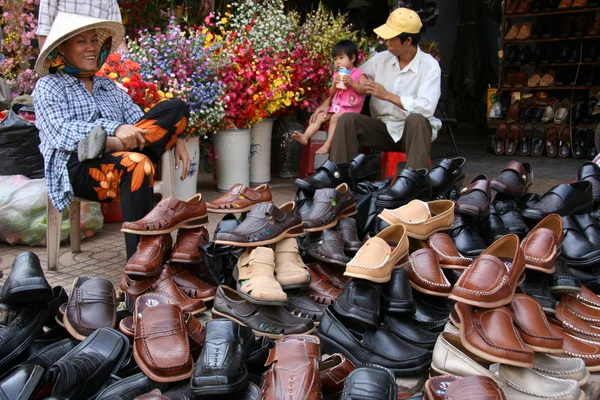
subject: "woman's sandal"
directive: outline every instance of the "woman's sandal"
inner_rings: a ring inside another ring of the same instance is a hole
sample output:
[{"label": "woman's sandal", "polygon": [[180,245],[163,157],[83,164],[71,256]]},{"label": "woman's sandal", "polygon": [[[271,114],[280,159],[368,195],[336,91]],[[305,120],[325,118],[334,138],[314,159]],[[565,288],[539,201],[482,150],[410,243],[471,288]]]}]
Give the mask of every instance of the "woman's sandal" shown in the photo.
[{"label": "woman's sandal", "polygon": [[264,247],[257,247],[251,251],[247,251],[240,257],[236,266],[233,272],[233,276],[237,283],[237,290],[240,295],[250,303],[264,305],[287,305],[287,296],[280,284],[276,279],[274,274],[275,270],[274,253],[273,249]]},{"label": "woman's sandal", "polygon": [[98,125],[93,128],[92,129],[87,137],[79,141],[78,146],[77,154],[79,162],[95,159],[104,153],[107,141],[107,133],[103,126]]}]

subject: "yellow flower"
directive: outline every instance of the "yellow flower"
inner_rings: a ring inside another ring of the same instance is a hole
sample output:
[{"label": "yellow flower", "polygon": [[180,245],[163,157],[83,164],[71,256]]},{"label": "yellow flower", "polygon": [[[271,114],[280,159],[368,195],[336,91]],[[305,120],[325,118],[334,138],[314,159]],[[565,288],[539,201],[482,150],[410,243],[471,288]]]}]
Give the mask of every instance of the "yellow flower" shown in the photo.
[{"label": "yellow flower", "polygon": [[291,104],[291,100],[287,99],[284,101],[284,103],[286,106],[290,106]]},{"label": "yellow flower", "polygon": [[164,98],[165,97],[165,93],[161,90],[158,90],[157,93],[161,98]]},{"label": "yellow flower", "polygon": [[216,35],[215,38],[220,41],[224,40],[222,39],[224,38],[220,35]]},{"label": "yellow flower", "polygon": [[224,17],[222,19],[221,17],[220,23],[222,24],[226,24],[228,22],[228,18]]},{"label": "yellow flower", "polygon": [[109,77],[112,79],[116,79],[118,77],[117,73],[113,72],[109,74]]},{"label": "yellow flower", "polygon": [[171,92],[167,92],[165,95],[165,97],[169,99],[173,98],[173,94]]},{"label": "yellow flower", "polygon": [[122,83],[128,83],[130,82],[130,78],[126,77],[122,79]]},{"label": "yellow flower", "polygon": [[227,12],[225,12],[225,16],[227,17],[231,17],[233,15],[231,13]]}]

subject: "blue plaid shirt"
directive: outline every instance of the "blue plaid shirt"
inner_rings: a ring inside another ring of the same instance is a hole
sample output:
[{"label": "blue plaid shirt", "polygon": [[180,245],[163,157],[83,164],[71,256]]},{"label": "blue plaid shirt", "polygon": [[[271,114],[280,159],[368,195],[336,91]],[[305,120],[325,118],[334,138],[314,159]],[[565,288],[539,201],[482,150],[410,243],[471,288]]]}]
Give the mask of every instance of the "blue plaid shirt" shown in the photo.
[{"label": "blue plaid shirt", "polygon": [[48,195],[57,210],[62,211],[72,202],[74,195],[67,168],[68,159],[77,151],[78,142],[87,136],[94,126],[102,125],[110,136],[114,136],[115,129],[122,124],[135,124],[144,115],[139,107],[132,102],[131,98],[110,79],[94,77],[92,94],[87,90],[83,81],[65,73],[59,72],[40,78],[37,83],[33,95],[36,114],[36,125],[39,130],[41,144],[39,146],[45,162],[45,176]]}]

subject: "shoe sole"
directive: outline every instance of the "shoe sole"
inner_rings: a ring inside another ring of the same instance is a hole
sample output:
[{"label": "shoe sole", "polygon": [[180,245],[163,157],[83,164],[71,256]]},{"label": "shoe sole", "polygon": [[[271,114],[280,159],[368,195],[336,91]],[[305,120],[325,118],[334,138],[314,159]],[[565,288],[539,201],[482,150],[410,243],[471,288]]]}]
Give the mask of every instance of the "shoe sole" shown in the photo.
[{"label": "shoe sole", "polygon": [[510,297],[492,302],[485,302],[475,301],[458,296],[451,293],[448,298],[450,299],[477,307],[486,308],[495,308],[499,307],[504,306],[511,303],[514,297],[515,293],[513,291]]},{"label": "shoe sole", "polygon": [[346,218],[357,214],[356,203],[351,204],[353,205],[347,207],[330,223],[326,225],[318,227],[310,228],[304,228],[304,232],[316,232],[325,230],[337,225],[340,219]]},{"label": "shoe sole", "polygon": [[287,229],[281,234],[273,238],[262,241],[254,242],[237,242],[231,241],[215,240],[215,244],[222,245],[227,245],[239,247],[254,247],[263,246],[279,242],[280,241],[285,238],[292,238],[300,236],[304,233],[303,226],[304,225],[300,224]]},{"label": "shoe sole", "polygon": [[309,275],[307,280],[304,282],[291,284],[285,285],[281,285],[281,286],[284,291],[286,290],[295,289],[304,288],[310,285],[311,280],[310,275]]},{"label": "shoe sole", "polygon": [[205,215],[198,217],[193,218],[180,223],[166,229],[160,230],[137,230],[125,228],[121,228],[121,232],[147,236],[164,234],[172,232],[179,229],[189,229],[202,227],[208,225],[208,216],[206,213]]},{"label": "shoe sole", "polygon": [[528,270],[532,270],[542,272],[548,274],[554,274],[555,270],[555,266],[554,263],[550,269],[532,265],[528,264],[525,264],[525,268]]},{"label": "shoe sole", "polygon": [[124,273],[128,275],[139,276],[149,277],[153,277],[158,275],[161,273],[162,269],[159,267],[156,271],[148,272],[132,271],[128,271],[127,268],[124,268]]},{"label": "shoe sole", "polygon": [[[228,319],[233,321],[243,326],[249,327],[240,320],[226,314],[220,312],[214,309],[213,308],[212,315],[212,319],[217,319],[213,316],[215,316]],[[285,334],[273,334],[256,330],[251,328],[256,336],[265,336],[271,339],[278,339],[282,338]],[[298,333],[301,335],[310,335],[316,330],[316,326],[303,333]]]},{"label": "shoe sole", "polygon": [[564,353],[564,349],[562,348],[558,349],[554,348],[548,348],[537,346],[531,345],[527,343],[525,343],[527,347],[536,352],[551,354],[559,354]]},{"label": "shoe sole", "polygon": [[265,203],[272,204],[272,200],[268,202],[262,202],[253,204],[244,208],[238,209],[213,209],[207,208],[207,212],[209,213],[220,214],[234,214],[247,212],[251,210],[256,204]]},{"label": "shoe sole", "polygon": [[563,294],[565,294],[580,293],[582,289],[579,287],[561,285],[558,285],[554,286],[550,286],[549,288],[552,293]]},{"label": "shoe sole", "polygon": [[[385,283],[391,280],[392,272],[396,269],[400,269],[407,265],[408,261],[407,262],[397,265],[391,268],[389,274],[384,277],[377,278],[366,274],[355,273],[346,271],[344,272],[344,276],[362,279],[370,281],[377,283]],[[400,257],[398,261],[403,259],[408,256],[408,252]]]},{"label": "shoe sole", "polygon": [[527,193],[527,190],[530,188],[531,184],[527,186],[522,194],[518,195],[516,195],[497,186],[491,183],[490,184],[490,188],[500,194],[513,197],[518,198],[524,197]]},{"label": "shoe sole", "polygon": [[[357,367],[367,364],[358,360],[343,347],[342,347],[332,340],[322,334],[321,331],[317,331],[316,336],[320,339],[321,343],[322,352],[329,354],[341,353],[345,356]],[[396,376],[408,376],[420,373],[426,371],[429,367],[431,363],[431,359],[423,364],[416,367],[401,369],[393,369],[388,367],[394,374]]]},{"label": "shoe sole", "polygon": [[199,387],[193,384],[193,378],[190,382],[190,391],[194,397],[199,396],[226,394],[234,393],[242,391],[248,384],[249,376],[247,368],[245,372],[239,380],[234,383],[227,385],[211,385]]}]

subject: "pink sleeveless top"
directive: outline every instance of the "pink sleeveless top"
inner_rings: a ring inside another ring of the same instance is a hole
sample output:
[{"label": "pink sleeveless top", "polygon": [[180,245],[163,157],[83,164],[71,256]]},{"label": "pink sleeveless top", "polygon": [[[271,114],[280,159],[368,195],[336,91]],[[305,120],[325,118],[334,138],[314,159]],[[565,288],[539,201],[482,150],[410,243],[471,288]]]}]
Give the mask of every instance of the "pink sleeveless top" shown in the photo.
[{"label": "pink sleeveless top", "polygon": [[[348,112],[359,113],[361,112],[365,97],[364,95],[360,95],[353,90],[355,89],[348,87],[344,90],[337,90],[329,110],[330,113],[343,113]],[[350,71],[350,77],[357,83],[360,77],[364,72],[355,67]],[[337,71],[334,75],[334,81],[338,74]]]}]

